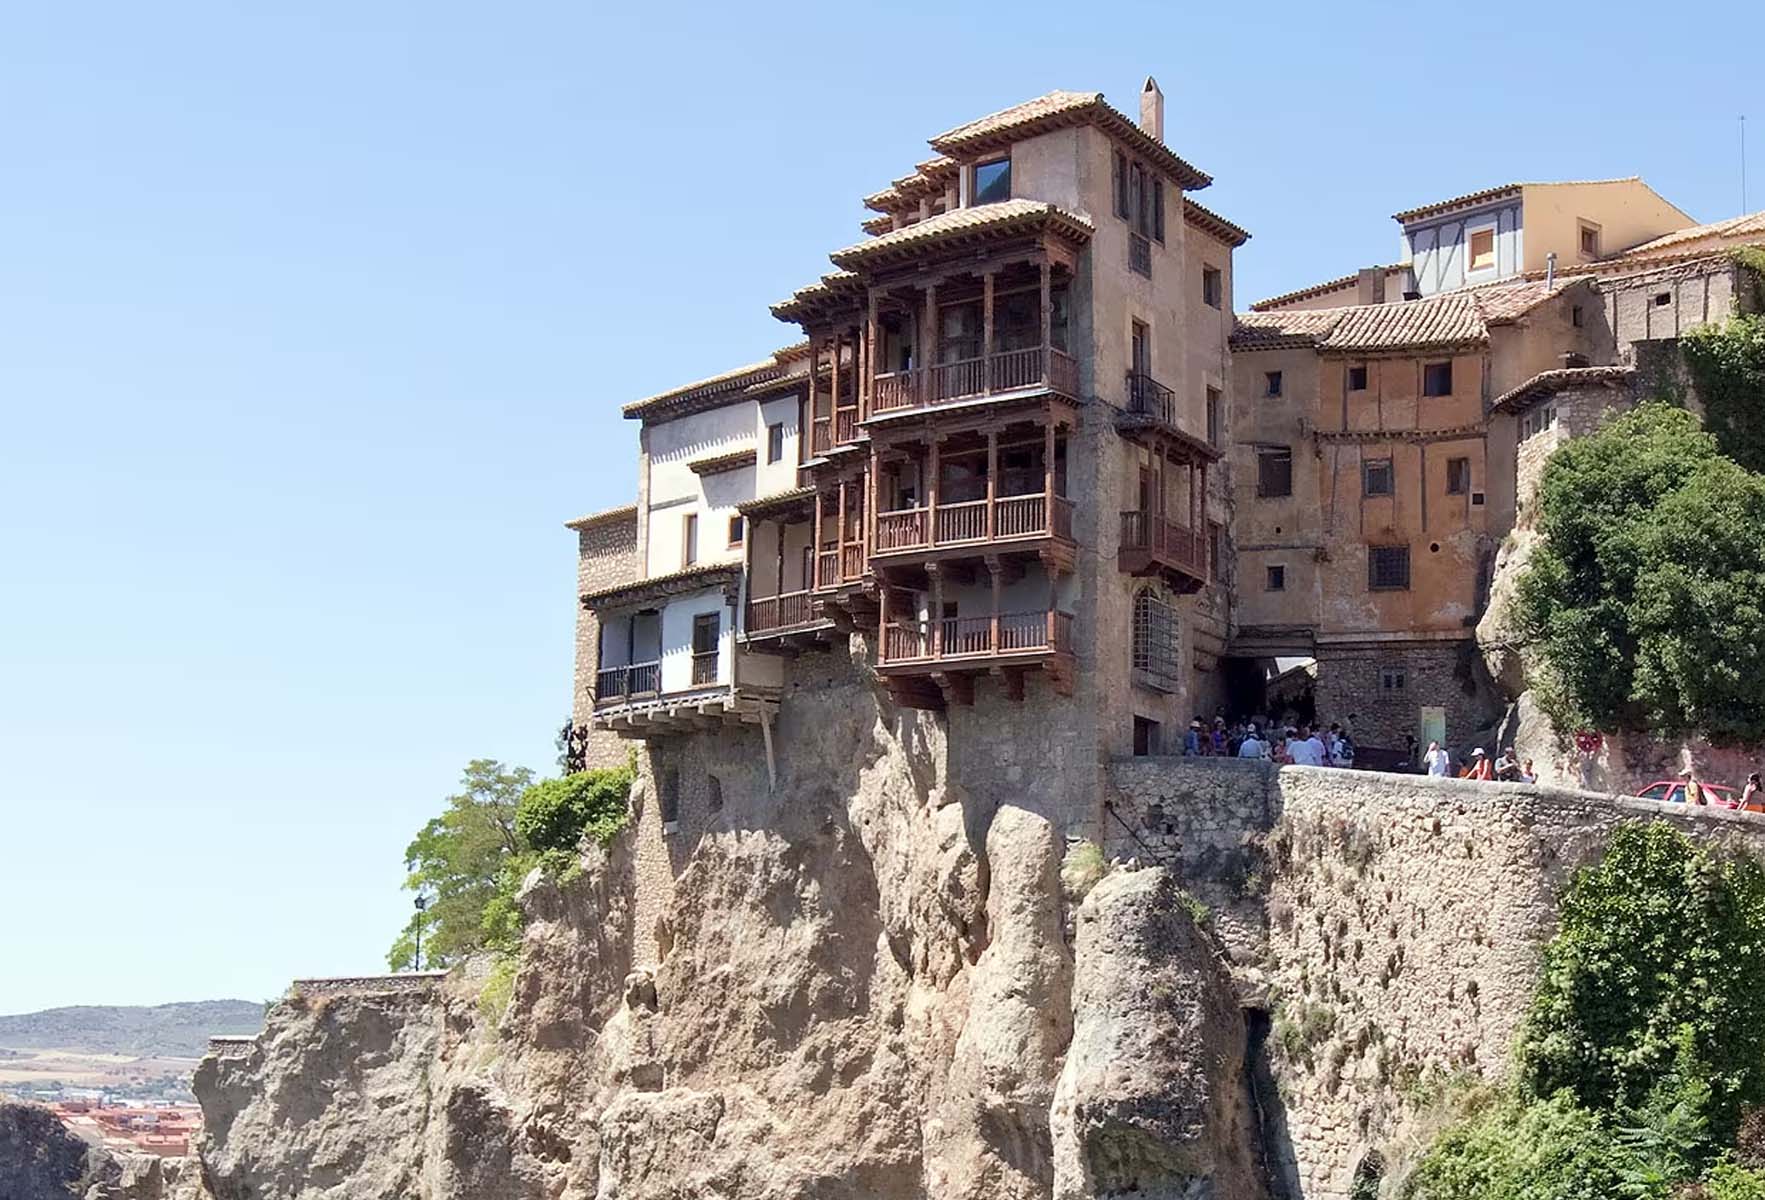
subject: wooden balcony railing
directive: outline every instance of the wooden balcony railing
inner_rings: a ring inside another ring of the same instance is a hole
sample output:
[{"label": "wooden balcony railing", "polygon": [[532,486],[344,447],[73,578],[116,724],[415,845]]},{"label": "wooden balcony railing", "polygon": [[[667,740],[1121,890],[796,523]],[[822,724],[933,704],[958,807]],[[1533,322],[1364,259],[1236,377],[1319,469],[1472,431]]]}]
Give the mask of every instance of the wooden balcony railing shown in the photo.
[{"label": "wooden balcony railing", "polygon": [[1129,372],[1126,377],[1127,409],[1130,413],[1151,417],[1170,427],[1179,427],[1175,392],[1145,373]]},{"label": "wooden balcony railing", "polygon": [[836,409],[834,420],[833,440],[835,445],[844,445],[854,442],[858,412],[856,407]]},{"label": "wooden balcony railing", "polygon": [[1071,652],[1072,614],[1058,610],[1038,610],[1000,614],[997,618],[989,616],[942,618],[933,621],[891,620],[883,629],[878,664],[974,659],[995,655],[1042,651]]},{"label": "wooden balcony railing", "polygon": [[652,695],[659,692],[661,664],[659,660],[622,666],[600,669],[597,673],[594,697],[597,705],[642,695]]},{"label": "wooden balcony railing", "polygon": [[938,505],[934,514],[923,507],[880,513],[877,518],[877,554],[944,546],[1045,536],[1049,534],[1071,540],[1073,503],[1065,497],[1053,497],[1052,512],[1044,493],[1030,495],[1000,496],[990,502],[984,499]]},{"label": "wooden balcony railing", "polygon": [[1209,539],[1206,534],[1152,513],[1141,511],[1121,512],[1121,546],[1123,550],[1147,552],[1165,560],[1203,580],[1208,579]]},{"label": "wooden balcony railing", "polygon": [[989,395],[1041,387],[1075,398],[1078,393],[1078,370],[1076,361],[1063,351],[1047,347],[1031,347],[926,367],[879,374],[873,380],[872,409],[877,413],[928,406]]},{"label": "wooden balcony railing", "polygon": [[691,684],[695,687],[712,685],[718,682],[719,651],[696,651],[692,654],[691,671]]},{"label": "wooden balcony railing", "polygon": [[747,607],[745,629],[751,635],[807,624],[814,619],[810,591],[805,589],[770,597],[750,598]]},{"label": "wooden balcony railing", "polygon": [[841,551],[841,557],[839,577],[841,582],[851,582],[859,580],[863,577],[866,567],[865,547],[861,541],[845,545]]}]

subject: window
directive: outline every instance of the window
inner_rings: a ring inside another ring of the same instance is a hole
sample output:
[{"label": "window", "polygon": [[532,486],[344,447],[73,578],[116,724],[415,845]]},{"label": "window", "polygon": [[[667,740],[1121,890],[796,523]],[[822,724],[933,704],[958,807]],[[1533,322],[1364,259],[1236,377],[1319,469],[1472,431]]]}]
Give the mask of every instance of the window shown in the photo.
[{"label": "window", "polygon": [[1130,221],[1135,231],[1146,237],[1150,232],[1150,224],[1148,219],[1149,203],[1148,193],[1149,187],[1148,177],[1145,169],[1140,163],[1132,163],[1129,170]]},{"label": "window", "polygon": [[1368,497],[1392,495],[1394,490],[1393,465],[1391,459],[1374,459],[1363,462],[1363,495]]},{"label": "window", "polygon": [[729,517],[728,528],[728,544],[731,548],[742,546],[744,535],[744,521],[740,515]]},{"label": "window", "polygon": [[1206,388],[1206,425],[1207,439],[1210,444],[1218,445],[1221,437],[1221,391],[1211,386]]},{"label": "window", "polygon": [[1286,447],[1259,447],[1257,453],[1258,464],[1257,495],[1262,498],[1286,497],[1292,495],[1292,451]]},{"label": "window", "polygon": [[1452,362],[1425,364],[1423,371],[1423,395],[1429,397],[1450,395],[1453,389],[1452,372]]},{"label": "window", "polygon": [[1653,304],[1658,307],[1662,307],[1670,305],[1672,301],[1672,296],[1670,292],[1662,292],[1656,294],[1653,299]]},{"label": "window", "polygon": [[1113,152],[1113,172],[1114,210],[1117,217],[1126,219],[1130,216],[1128,185],[1128,167],[1126,155],[1120,149]]},{"label": "window", "polygon": [[718,682],[718,665],[721,628],[721,615],[716,612],[694,615],[692,631],[692,686],[704,686]]},{"label": "window", "polygon": [[1571,308],[1571,317],[1572,325],[1577,328],[1584,327],[1584,313],[1583,306],[1574,304]]},{"label": "window", "polygon": [[1149,326],[1138,320],[1132,320],[1130,328],[1130,361],[1133,372],[1138,375],[1149,375],[1151,371],[1150,362],[1150,339]]},{"label": "window", "polygon": [[1470,461],[1468,457],[1453,457],[1447,461],[1447,493],[1451,495],[1467,494],[1470,490]]},{"label": "window", "polygon": [[1162,179],[1155,177],[1152,182],[1152,226],[1151,237],[1162,245],[1165,241],[1165,225],[1164,192]]},{"label": "window", "polygon": [[1368,368],[1364,365],[1357,365],[1348,367],[1347,374],[1347,390],[1352,391],[1363,391],[1367,389],[1368,383]]},{"label": "window", "polygon": [[1265,397],[1280,397],[1282,393],[1283,376],[1281,371],[1271,371],[1265,373]]},{"label": "window", "polygon": [[1597,257],[1600,251],[1600,230],[1598,226],[1584,221],[1580,223],[1579,236],[1579,246],[1581,255],[1588,258]]},{"label": "window", "polygon": [[1381,673],[1381,689],[1386,692],[1400,692],[1405,690],[1406,684],[1406,673],[1404,669],[1398,668],[1382,668]]},{"label": "window", "polygon": [[1001,202],[1010,199],[1010,159],[1006,158],[976,165],[973,169],[971,204],[980,205]]},{"label": "window", "polygon": [[1370,590],[1407,590],[1409,586],[1410,571],[1409,546],[1376,546],[1369,548],[1368,567],[1368,585]]},{"label": "window", "polygon": [[1160,740],[1159,736],[1160,724],[1155,720],[1135,715],[1133,729],[1134,739],[1133,752],[1136,757],[1152,756],[1158,752]]},{"label": "window", "polygon": [[1179,641],[1176,609],[1150,588],[1137,592],[1134,601],[1132,636],[1132,661],[1136,683],[1159,691],[1176,692],[1180,685],[1179,662]]},{"label": "window", "polygon": [[680,788],[678,770],[669,767],[663,773],[659,798],[659,814],[662,820],[664,833],[672,833],[678,829]]},{"label": "window", "polygon": [[1520,441],[1526,440],[1553,427],[1556,423],[1557,413],[1554,405],[1537,407],[1522,417],[1520,423]]},{"label": "window", "polygon": [[1284,565],[1268,565],[1266,568],[1265,591],[1283,591],[1285,587],[1285,570]]},{"label": "window", "polygon": [[767,432],[767,464],[773,464],[782,460],[784,453],[784,426],[782,422],[768,425]]},{"label": "window", "polygon": [[1204,303],[1217,309],[1222,307],[1223,297],[1222,277],[1219,269],[1204,266],[1202,273],[1202,296]]},{"label": "window", "polygon": [[682,567],[690,567],[698,562],[698,514],[690,513],[683,517],[682,552]]},{"label": "window", "polygon": [[1495,231],[1493,227],[1471,231],[1469,235],[1468,262],[1468,270],[1473,271],[1492,269],[1496,266]]}]

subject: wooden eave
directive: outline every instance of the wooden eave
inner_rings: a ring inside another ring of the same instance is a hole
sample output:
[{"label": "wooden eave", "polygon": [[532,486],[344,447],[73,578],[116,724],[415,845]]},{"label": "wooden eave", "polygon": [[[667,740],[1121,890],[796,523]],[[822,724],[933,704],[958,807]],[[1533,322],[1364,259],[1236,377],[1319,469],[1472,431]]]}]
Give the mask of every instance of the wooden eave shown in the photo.
[{"label": "wooden eave", "polygon": [[757,450],[749,448],[720,455],[710,456],[688,462],[689,469],[701,477],[727,473],[757,465]]},{"label": "wooden eave", "polygon": [[737,596],[743,569],[740,564],[717,564],[691,568],[581,595],[580,600],[584,607],[593,610],[616,609],[663,601],[670,598],[704,591],[721,586],[729,597]]},{"label": "wooden eave", "polygon": [[1313,436],[1317,441],[1341,444],[1397,442],[1408,444],[1422,444],[1480,439],[1487,433],[1487,423],[1480,423],[1430,430],[1415,429],[1411,430],[1379,429],[1375,430],[1313,430]]},{"label": "wooden eave", "polygon": [[1115,415],[1116,429],[1126,437],[1150,434],[1182,449],[1190,458],[1210,462],[1220,461],[1225,453],[1218,447],[1179,428],[1170,425],[1151,415],[1119,411]]},{"label": "wooden eave", "polygon": [[1198,190],[1212,184],[1212,178],[1175,154],[1168,147],[1139,128],[1135,122],[1105,102],[1102,93],[1092,93],[1087,101],[1019,119],[1005,119],[975,131],[967,132],[977,121],[930,139],[931,146],[943,154],[959,161],[972,161],[993,150],[997,150],[1052,130],[1087,124],[1095,126],[1127,146],[1132,152],[1186,190]]},{"label": "wooden eave", "polygon": [[738,503],[734,506],[739,514],[752,519],[767,519],[792,515],[802,510],[812,509],[814,499],[818,493],[815,487],[800,487]]}]

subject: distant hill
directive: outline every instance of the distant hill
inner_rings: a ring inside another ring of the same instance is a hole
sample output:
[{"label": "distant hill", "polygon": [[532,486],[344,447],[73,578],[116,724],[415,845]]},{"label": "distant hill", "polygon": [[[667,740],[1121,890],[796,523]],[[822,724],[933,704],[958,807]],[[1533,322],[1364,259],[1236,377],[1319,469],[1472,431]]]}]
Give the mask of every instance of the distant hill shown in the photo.
[{"label": "distant hill", "polygon": [[0,1017],[0,1048],[27,1050],[57,1049],[97,1054],[144,1056],[200,1057],[209,1037],[215,1035],[251,1035],[260,1031],[263,1021],[263,1004],[240,1000],[218,1000],[147,1006],[73,1006]]}]

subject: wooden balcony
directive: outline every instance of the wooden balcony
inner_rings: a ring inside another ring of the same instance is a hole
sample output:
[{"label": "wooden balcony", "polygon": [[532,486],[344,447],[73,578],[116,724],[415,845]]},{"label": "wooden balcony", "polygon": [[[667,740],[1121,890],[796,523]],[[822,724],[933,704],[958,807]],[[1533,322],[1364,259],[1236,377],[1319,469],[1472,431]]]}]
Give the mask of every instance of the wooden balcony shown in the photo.
[{"label": "wooden balcony", "polygon": [[817,604],[813,591],[805,589],[769,597],[750,598],[745,611],[743,642],[748,649],[758,652],[790,655],[826,642],[834,623]]},{"label": "wooden balcony", "polygon": [[1174,522],[1162,515],[1139,511],[1121,512],[1121,532],[1117,566],[1125,573],[1136,576],[1162,576],[1178,593],[1192,593],[1211,583],[1210,552],[1211,533]]},{"label": "wooden balcony", "polygon": [[1065,497],[1054,496],[1051,503],[1044,493],[1038,493],[918,507],[876,514],[875,559],[922,558],[944,551],[982,551],[1050,540],[1070,545],[1073,539],[1073,503]]},{"label": "wooden balcony", "polygon": [[1072,614],[1054,608],[971,617],[942,618],[931,620],[888,620],[881,626],[876,670],[889,685],[897,702],[912,707],[941,707],[943,703],[972,703],[973,677],[981,672],[1004,676],[1008,692],[1015,700],[1023,697],[1023,672],[1028,669],[1047,669],[1052,673],[1057,691],[1070,695],[1072,676]]},{"label": "wooden balcony", "polygon": [[1076,360],[1064,352],[1048,347],[1030,347],[914,369],[880,374],[873,379],[872,417],[999,395],[1050,392],[1072,399],[1078,398],[1079,376]]},{"label": "wooden balcony", "polygon": [[602,669],[597,672],[594,698],[597,707],[628,702],[633,699],[656,696],[660,693],[661,664],[658,660]]},{"label": "wooden balcony", "polygon": [[849,585],[863,582],[867,573],[864,544],[860,542],[849,542],[838,548],[831,548],[821,551],[817,557],[816,591],[830,591]]},{"label": "wooden balcony", "polygon": [[820,457],[839,447],[854,445],[857,440],[859,411],[856,406],[838,408],[831,416],[820,416],[812,419],[810,446],[813,456]]}]

